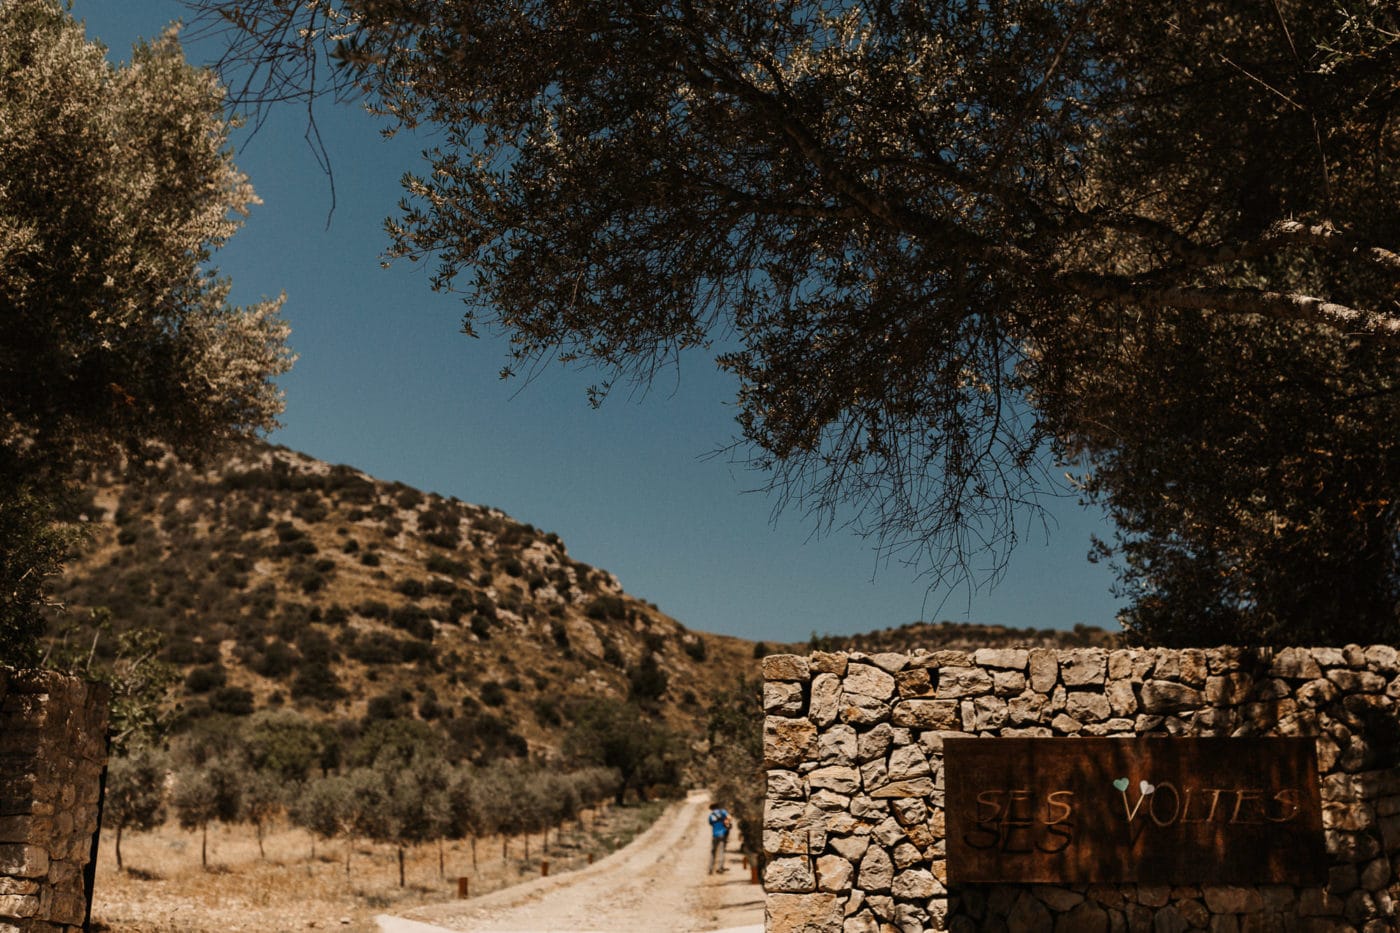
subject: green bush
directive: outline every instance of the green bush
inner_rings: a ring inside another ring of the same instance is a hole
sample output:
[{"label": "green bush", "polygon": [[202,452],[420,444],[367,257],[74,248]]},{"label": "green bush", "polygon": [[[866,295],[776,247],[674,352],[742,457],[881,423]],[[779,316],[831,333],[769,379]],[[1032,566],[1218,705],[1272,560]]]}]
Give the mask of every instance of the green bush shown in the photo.
[{"label": "green bush", "polygon": [[209,709],[213,712],[233,716],[246,716],[252,714],[254,707],[254,698],[252,693],[245,688],[226,686],[216,690],[209,696],[208,703]]},{"label": "green bush", "polygon": [[187,691],[192,694],[202,694],[227,685],[227,672],[219,663],[205,667],[197,667],[190,670],[185,679],[185,686]]},{"label": "green bush", "polygon": [[493,680],[484,682],[479,689],[480,700],[485,705],[493,707],[501,707],[506,701],[505,691],[501,684]]}]

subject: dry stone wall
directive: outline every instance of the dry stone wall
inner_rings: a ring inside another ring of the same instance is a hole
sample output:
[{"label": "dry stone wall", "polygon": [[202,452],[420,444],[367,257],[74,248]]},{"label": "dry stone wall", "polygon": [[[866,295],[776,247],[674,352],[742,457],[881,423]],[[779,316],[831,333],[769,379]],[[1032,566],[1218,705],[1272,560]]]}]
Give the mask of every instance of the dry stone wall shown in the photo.
[{"label": "dry stone wall", "polygon": [[[764,660],[765,754],[768,780],[764,835],[767,933],[882,933],[938,930],[1040,933],[1135,931],[1385,931],[1400,930],[1400,715],[1400,662],[1393,646],[1264,650],[1241,649],[995,649],[894,654],[824,653],[770,656]],[[987,884],[947,886],[942,746],[949,736],[1036,737],[1164,735],[1179,736],[1303,736],[1316,738],[1328,880],[1318,888],[1275,884],[1245,886]]]},{"label": "dry stone wall", "polygon": [[93,834],[96,828],[100,780],[106,757],[107,689],[70,677],[46,671],[13,671],[0,667],[0,933],[44,933],[82,929],[86,911],[84,868],[89,861]]}]

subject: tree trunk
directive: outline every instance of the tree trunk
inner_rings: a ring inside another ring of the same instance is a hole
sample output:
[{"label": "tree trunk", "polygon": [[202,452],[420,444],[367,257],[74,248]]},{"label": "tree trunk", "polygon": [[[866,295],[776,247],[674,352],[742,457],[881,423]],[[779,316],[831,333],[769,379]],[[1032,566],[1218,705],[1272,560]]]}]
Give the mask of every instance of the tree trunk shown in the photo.
[{"label": "tree trunk", "polygon": [[207,822],[201,825],[202,836],[201,849],[201,855],[202,867],[206,869],[208,864],[207,859]]},{"label": "tree trunk", "polygon": [[439,864],[439,871],[440,879],[445,878],[445,867],[444,844],[444,840],[440,837],[438,840]]},{"label": "tree trunk", "polygon": [[477,838],[473,835],[470,840],[471,843],[473,871],[476,872],[478,868],[477,845]]},{"label": "tree trunk", "polygon": [[123,865],[121,851],[121,841],[123,824],[119,823],[116,828],[115,849],[116,864],[119,872],[123,871]]},{"label": "tree trunk", "polygon": [[353,837],[347,836],[346,840],[345,867],[345,871],[347,878],[350,876],[350,868],[351,856],[353,848]]},{"label": "tree trunk", "polygon": [[264,841],[264,830],[262,821],[255,822],[255,825],[260,859],[265,860]]},{"label": "tree trunk", "polygon": [[405,850],[403,845],[398,845],[398,852],[399,884],[401,888],[405,886]]}]

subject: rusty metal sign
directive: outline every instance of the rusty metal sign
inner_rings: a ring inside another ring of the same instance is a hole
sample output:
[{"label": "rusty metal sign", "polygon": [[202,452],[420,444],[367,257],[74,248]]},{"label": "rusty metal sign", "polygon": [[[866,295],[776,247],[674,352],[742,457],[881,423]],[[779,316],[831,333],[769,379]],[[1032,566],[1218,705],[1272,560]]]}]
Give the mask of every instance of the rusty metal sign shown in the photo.
[{"label": "rusty metal sign", "polygon": [[1135,738],[948,738],[944,743],[947,872],[951,884],[987,882],[1130,882],[1172,884],[1324,883],[1327,878],[1314,740],[1298,738]]}]

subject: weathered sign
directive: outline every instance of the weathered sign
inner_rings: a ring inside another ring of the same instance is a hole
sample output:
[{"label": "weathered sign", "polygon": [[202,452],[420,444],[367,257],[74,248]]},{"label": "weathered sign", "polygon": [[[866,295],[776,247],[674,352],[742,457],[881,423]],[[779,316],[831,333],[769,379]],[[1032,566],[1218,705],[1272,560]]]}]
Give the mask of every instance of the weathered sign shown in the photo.
[{"label": "weathered sign", "polygon": [[944,743],[948,882],[1134,882],[1171,884],[1324,883],[1326,876],[1315,746],[1311,738],[948,738]]}]

